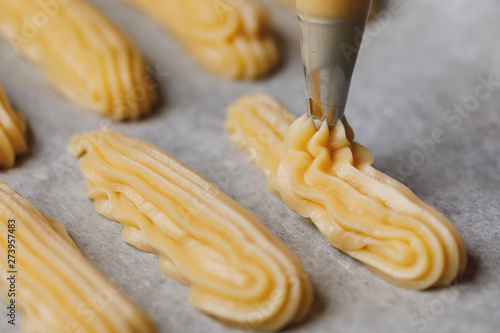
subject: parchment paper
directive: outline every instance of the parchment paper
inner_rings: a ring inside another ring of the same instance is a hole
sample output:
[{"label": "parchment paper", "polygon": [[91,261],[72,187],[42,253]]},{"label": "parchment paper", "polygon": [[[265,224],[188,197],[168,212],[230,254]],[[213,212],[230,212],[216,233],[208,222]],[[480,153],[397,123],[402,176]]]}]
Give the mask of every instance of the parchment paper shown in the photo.
[{"label": "parchment paper", "polygon": [[[368,35],[358,61],[346,114],[357,135],[357,140],[370,148],[375,156],[375,166],[406,184],[424,200],[443,212],[462,233],[470,255],[466,275],[449,288],[421,292],[405,290],[386,283],[362,265],[329,245],[313,225],[288,209],[282,201],[267,191],[263,174],[230,141],[223,127],[226,106],[243,94],[266,92],[281,100],[297,114],[304,112],[304,91],[295,14],[287,8],[267,2],[284,54],[284,65],[269,78],[256,82],[230,82],[217,78],[199,67],[184,53],[177,42],[155,23],[118,0],[94,0],[96,4],[127,32],[144,51],[152,68],[160,70],[162,102],[155,114],[143,121],[132,123],[112,123],[69,104],[52,89],[37,69],[17,56],[6,43],[0,42],[0,80],[16,109],[26,116],[33,135],[30,155],[20,160],[16,168],[0,172],[0,178],[33,203],[38,209],[62,222],[85,256],[153,318],[161,332],[237,332],[238,328],[229,327],[195,310],[188,302],[189,289],[161,274],[156,256],[142,252],[122,242],[120,225],[98,215],[85,195],[86,187],[75,160],[66,153],[66,144],[72,134],[105,126],[154,143],[208,178],[254,214],[301,259],[314,285],[316,297],[310,317],[300,325],[285,332],[495,332],[500,324],[500,189],[500,83],[484,85],[484,81],[500,82],[499,2],[495,0],[465,1],[402,0],[394,2],[368,26]],[[6,310],[2,305],[0,332],[20,332],[20,327],[7,325]],[[444,133],[439,142],[433,141],[433,133],[441,129]],[[473,97],[479,92],[483,100]]]}]

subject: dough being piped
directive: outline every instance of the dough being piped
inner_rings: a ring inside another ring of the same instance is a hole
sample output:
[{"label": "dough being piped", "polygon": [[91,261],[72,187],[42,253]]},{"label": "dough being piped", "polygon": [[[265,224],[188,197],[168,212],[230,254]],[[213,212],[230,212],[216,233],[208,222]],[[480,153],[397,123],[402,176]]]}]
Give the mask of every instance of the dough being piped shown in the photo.
[{"label": "dough being piped", "polygon": [[73,103],[87,110],[118,120],[133,120],[147,114],[156,100],[156,84],[147,70],[147,66],[140,51],[111,21],[92,5],[83,0],[45,2],[36,0],[0,0],[0,36],[9,42],[17,52],[38,66],[58,91]]},{"label": "dough being piped", "polygon": [[220,76],[233,79],[254,79],[265,75],[275,68],[279,61],[279,52],[265,8],[252,0],[239,0],[235,1],[219,0],[124,0],[143,10],[153,17],[175,35],[197,62],[214,73]]},{"label": "dough being piped", "polygon": [[462,238],[452,223],[436,210],[423,202],[405,186],[372,167],[373,157],[367,148],[353,142],[354,134],[346,122],[339,121],[331,131],[325,123],[317,131],[312,120],[305,115],[293,120],[293,115],[280,103],[266,95],[255,95],[241,98],[228,108],[227,128],[234,142],[249,153],[251,158],[266,175],[269,188],[281,197],[290,208],[313,222],[332,245],[364,263],[377,274],[393,284],[412,289],[420,289],[449,284],[466,268],[466,252]]},{"label": "dough being piped", "polygon": [[2,87],[0,85],[0,168],[8,168],[14,166],[15,162],[15,157],[26,153],[28,149],[26,139],[26,124],[23,116],[14,111]]},{"label": "dough being piped", "polygon": [[0,281],[1,295],[8,305],[13,304],[22,315],[22,332],[70,332],[121,333],[150,333],[157,331],[147,316],[125,296],[100,272],[83,256],[66,232],[64,226],[57,221],[40,213],[32,204],[15,192],[6,184],[0,181],[0,261],[0,268],[3,273]]},{"label": "dough being piped", "polygon": [[161,268],[164,274],[191,287],[190,302],[198,309],[226,322],[256,329],[274,330],[299,321],[307,314],[312,298],[312,286],[298,259],[250,213],[204,178],[152,144],[105,129],[75,136],[71,140],[68,148],[71,154],[80,158],[80,167],[85,177],[88,188],[87,195],[94,200],[95,209],[109,219],[123,224],[123,240],[139,249],[159,255]]}]

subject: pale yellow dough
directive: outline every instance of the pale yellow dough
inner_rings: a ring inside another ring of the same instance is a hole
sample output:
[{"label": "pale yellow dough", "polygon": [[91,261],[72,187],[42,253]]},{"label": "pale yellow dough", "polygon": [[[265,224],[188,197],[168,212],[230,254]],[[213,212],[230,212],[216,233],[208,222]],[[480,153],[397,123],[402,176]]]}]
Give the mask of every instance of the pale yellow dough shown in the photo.
[{"label": "pale yellow dough", "polygon": [[149,112],[156,99],[155,83],[147,70],[147,66],[139,49],[106,17],[98,10],[84,0],[55,0],[51,1],[25,0],[0,0],[0,36],[9,41],[16,51],[40,67],[58,91],[72,102],[83,108],[111,118],[121,120],[136,119]]},{"label": "pale yellow dough", "polygon": [[97,211],[111,220],[124,224],[123,240],[143,250],[159,255],[162,271],[167,275],[191,287],[190,301],[197,308],[224,321],[253,329],[274,330],[299,321],[307,314],[312,298],[312,286],[298,259],[250,213],[204,178],[152,144],[108,130],[102,130],[74,136],[71,140],[68,149],[72,155],[80,157],[80,167],[85,177],[88,188],[87,195],[93,200]]},{"label": "pale yellow dough", "polygon": [[279,60],[279,53],[265,9],[259,4],[251,0],[123,0],[136,6],[151,15],[175,35],[197,62],[219,76],[235,79],[254,79],[267,74],[276,67]]},{"label": "pale yellow dough", "polygon": [[269,188],[283,199],[290,208],[313,222],[332,245],[359,260],[389,282],[406,288],[420,289],[449,284],[466,268],[466,251],[462,238],[452,223],[436,210],[423,202],[405,186],[372,167],[373,157],[367,148],[353,142],[354,134],[346,122],[340,122],[330,131],[325,123],[317,132],[311,119],[305,115],[292,122],[294,117],[284,106],[270,97],[263,95],[256,95],[241,98],[228,108],[226,127],[235,143],[250,153],[251,158],[266,174]]},{"label": "pale yellow dough", "polygon": [[15,162],[15,157],[26,153],[28,149],[26,139],[26,126],[24,118],[21,114],[16,113],[13,109],[2,87],[0,85],[0,168],[8,168],[14,166]]},{"label": "pale yellow dough", "polygon": [[[34,206],[4,183],[0,181],[0,249],[2,278],[0,284],[2,298],[9,303],[14,299],[17,309],[22,315],[22,331],[28,333],[70,332],[115,333],[149,333],[157,331],[149,318],[126,297],[91,264],[87,261],[67,234],[64,226],[57,221],[40,213]],[[8,297],[7,290],[12,289],[7,277],[14,268],[15,274],[15,296]],[[9,267],[7,261],[8,253],[15,259],[14,267]],[[10,220],[15,220],[15,227],[11,234],[8,228]],[[15,252],[8,252],[10,246]],[[18,317],[15,324],[19,324]]]}]

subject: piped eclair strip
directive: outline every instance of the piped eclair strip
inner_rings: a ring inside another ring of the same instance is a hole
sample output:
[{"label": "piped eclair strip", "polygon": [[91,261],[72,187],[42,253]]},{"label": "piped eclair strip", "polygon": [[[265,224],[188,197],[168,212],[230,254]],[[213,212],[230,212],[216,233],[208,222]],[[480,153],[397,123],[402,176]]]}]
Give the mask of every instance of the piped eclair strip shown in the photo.
[{"label": "piped eclair strip", "polygon": [[233,79],[254,79],[265,75],[275,68],[279,61],[279,52],[265,8],[261,5],[251,0],[228,1],[224,0],[205,1],[191,0],[123,0],[134,5],[153,17],[176,37],[197,62],[214,73],[220,76]]},{"label": "piped eclair strip", "polygon": [[340,122],[330,131],[325,123],[318,131],[307,116],[300,117],[293,122],[293,115],[279,102],[265,95],[254,95],[241,98],[228,108],[226,127],[235,143],[250,154],[251,159],[266,174],[269,188],[281,197],[290,208],[313,222],[332,245],[364,263],[376,273],[393,284],[412,289],[420,289],[449,284],[464,271],[467,259],[465,247],[460,234],[449,220],[436,210],[423,202],[405,186],[372,167],[373,157],[367,148],[354,142],[354,135],[346,121]]},{"label": "piped eclair strip", "polygon": [[0,0],[0,35],[12,45],[16,51],[39,67],[58,91],[73,103],[87,110],[118,120],[134,120],[148,113],[156,100],[156,85],[147,70],[147,66],[139,49],[106,17],[92,5],[83,0],[57,0],[46,3],[36,0]]},{"label": "piped eclair strip", "polygon": [[[0,260],[0,268],[3,273],[0,283],[2,297],[10,306],[12,298],[23,317],[22,325],[23,332],[84,332],[109,333],[122,332],[136,333],[141,332],[147,333],[156,332],[155,327],[146,315],[126,297],[94,267],[87,261],[67,234],[62,223],[40,213],[32,204],[15,192],[6,184],[0,181],[0,254],[4,260]],[[5,274],[10,277],[15,276],[10,281],[5,278]],[[12,287],[14,283],[14,292],[7,293]]]},{"label": "piped eclair strip", "polygon": [[8,168],[14,166],[16,156],[25,154],[28,150],[26,139],[26,124],[23,116],[14,111],[2,87],[0,85],[0,168]]},{"label": "piped eclair strip", "polygon": [[74,136],[71,140],[68,148],[71,154],[80,158],[80,167],[88,186],[87,195],[93,200],[97,211],[111,220],[124,224],[123,237],[124,241],[145,251],[158,254],[162,270],[165,274],[191,287],[190,301],[196,308],[229,323],[243,325],[257,329],[274,330],[299,321],[306,315],[312,300],[312,288],[307,275],[296,257],[278,240],[250,213],[204,178],[152,144],[108,130],[102,130]]}]

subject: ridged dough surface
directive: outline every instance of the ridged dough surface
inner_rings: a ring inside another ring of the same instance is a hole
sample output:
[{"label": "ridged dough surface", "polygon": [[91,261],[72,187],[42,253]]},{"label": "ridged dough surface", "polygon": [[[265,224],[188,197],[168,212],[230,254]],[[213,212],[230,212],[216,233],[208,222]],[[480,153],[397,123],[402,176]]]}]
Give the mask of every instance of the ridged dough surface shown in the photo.
[{"label": "ridged dough surface", "polygon": [[296,3],[297,11],[303,14],[314,17],[337,18],[366,18],[368,11],[372,4],[372,0],[319,0],[297,0]]},{"label": "ridged dough surface", "polygon": [[[51,218],[40,213],[34,206],[4,183],[0,181],[0,257],[0,269],[4,272],[11,271],[12,267],[7,266],[8,245],[15,241],[16,293],[15,297],[17,309],[22,315],[22,331],[32,333],[62,332],[129,333],[149,333],[157,331],[147,316],[127,298],[93,266],[87,261],[67,234],[63,225]],[[4,300],[10,303],[11,298],[7,298],[7,290],[11,288],[10,283],[3,273],[0,286]],[[8,219],[15,219],[15,228],[12,234],[8,228]]]},{"label": "ridged dough surface", "polygon": [[15,162],[15,157],[26,153],[28,149],[26,139],[26,124],[23,116],[14,111],[2,87],[0,85],[0,168],[8,168],[14,166]]},{"label": "ridged dough surface", "polygon": [[[380,10],[385,8],[386,4],[383,2],[387,0],[373,0],[370,10],[370,14],[369,19],[373,19],[374,17],[378,12]],[[307,0],[272,0],[286,5],[294,9],[296,8],[296,2],[299,1],[309,1]],[[340,4],[343,2],[339,2]]]},{"label": "ridged dough surface", "polygon": [[93,200],[97,211],[111,220],[124,224],[123,237],[124,241],[140,249],[159,255],[163,273],[191,287],[190,301],[196,308],[229,323],[247,326],[253,329],[276,329],[301,320],[307,312],[312,299],[312,288],[307,275],[296,257],[250,213],[204,178],[152,144],[108,130],[102,130],[74,136],[71,140],[68,148],[71,154],[80,158],[80,167],[85,177],[88,188],[87,195]]},{"label": "ridged dough surface", "polygon": [[278,63],[280,57],[276,41],[272,34],[271,27],[264,7],[252,0],[123,0],[134,5],[148,13],[175,35],[197,62],[219,76],[235,79],[254,79],[268,74]]},{"label": "ridged dough surface", "polygon": [[373,157],[369,150],[353,141],[354,135],[346,121],[337,123],[331,131],[325,123],[317,131],[311,119],[304,115],[292,122],[293,117],[285,107],[270,97],[263,95],[255,95],[241,98],[228,108],[227,128],[236,144],[250,153],[251,158],[267,176],[269,188],[279,195],[291,209],[312,221],[332,245],[359,260],[389,282],[406,288],[420,289],[449,284],[466,268],[466,252],[462,238],[452,223],[436,210],[423,202],[405,186],[372,167]]},{"label": "ridged dough surface", "polygon": [[296,4],[296,0],[274,0],[272,1],[278,2],[284,4],[285,4],[294,8],[295,8]]},{"label": "ridged dough surface", "polygon": [[131,120],[136,119],[149,112],[156,99],[155,83],[147,70],[147,66],[139,49],[106,17],[98,10],[84,0],[57,0],[44,2],[36,0],[0,0],[0,36],[9,41],[16,51],[39,67],[59,92],[72,102],[85,109],[117,120]]}]

